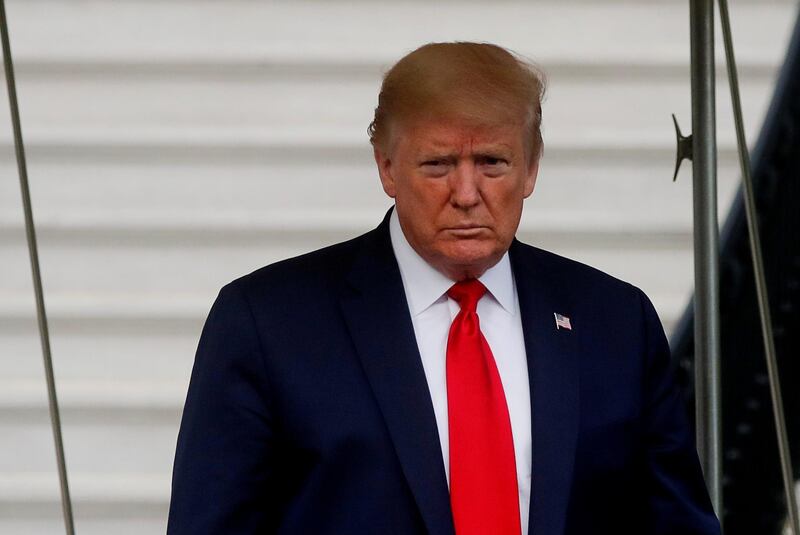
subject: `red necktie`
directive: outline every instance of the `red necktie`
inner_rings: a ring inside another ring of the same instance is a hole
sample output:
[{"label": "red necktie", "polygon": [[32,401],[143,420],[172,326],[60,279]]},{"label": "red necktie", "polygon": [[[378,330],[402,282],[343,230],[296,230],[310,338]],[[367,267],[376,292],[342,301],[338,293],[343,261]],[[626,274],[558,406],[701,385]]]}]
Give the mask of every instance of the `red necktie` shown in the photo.
[{"label": "red necktie", "polygon": [[521,535],[519,504],[514,448],[509,414],[502,385],[493,355],[485,338],[481,332],[476,307],[486,288],[478,281],[473,279],[456,283],[447,294],[459,303],[461,309],[451,325],[447,344],[446,367],[449,432],[450,493],[456,535]]}]

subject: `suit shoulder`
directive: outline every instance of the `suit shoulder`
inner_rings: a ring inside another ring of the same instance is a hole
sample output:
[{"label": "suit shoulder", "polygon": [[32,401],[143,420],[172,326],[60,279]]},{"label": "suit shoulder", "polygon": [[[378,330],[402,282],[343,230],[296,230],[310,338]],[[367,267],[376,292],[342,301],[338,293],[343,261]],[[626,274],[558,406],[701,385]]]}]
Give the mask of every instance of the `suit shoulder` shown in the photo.
[{"label": "suit shoulder", "polygon": [[372,232],[348,240],[261,267],[249,273],[234,279],[222,288],[235,287],[245,295],[288,295],[301,290],[303,294],[329,287],[332,282],[340,279],[352,263],[355,254]]},{"label": "suit shoulder", "polygon": [[642,293],[639,288],[628,282],[618,278],[592,266],[528,244],[517,242],[518,255],[528,257],[533,260],[534,269],[541,269],[554,279],[554,283],[574,290],[584,295],[597,295],[598,293],[606,295],[627,296]]},{"label": "suit shoulder", "polygon": [[530,245],[520,243],[515,252],[524,267],[525,271],[515,270],[517,274],[528,271],[532,274],[539,272],[545,282],[553,288],[553,293],[571,304],[574,310],[581,310],[585,316],[591,315],[593,324],[608,326],[608,322],[619,323],[612,319],[625,316],[631,321],[635,317],[641,318],[642,322],[659,323],[658,315],[649,297],[639,288],[632,284],[586,264]]}]

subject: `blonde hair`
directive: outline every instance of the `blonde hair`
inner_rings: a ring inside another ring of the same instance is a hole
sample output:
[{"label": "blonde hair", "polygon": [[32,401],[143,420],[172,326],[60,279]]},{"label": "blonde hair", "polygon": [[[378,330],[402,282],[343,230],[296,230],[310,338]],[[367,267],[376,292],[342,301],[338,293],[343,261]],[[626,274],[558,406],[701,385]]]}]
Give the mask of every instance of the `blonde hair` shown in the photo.
[{"label": "blonde hair", "polygon": [[391,130],[396,123],[412,119],[428,118],[465,121],[479,125],[522,124],[530,144],[530,155],[540,156],[543,146],[541,131],[542,114],[541,105],[545,90],[545,78],[541,70],[529,61],[499,46],[487,43],[461,42],[425,44],[400,59],[384,76],[373,120],[367,130],[372,145],[384,151],[388,150],[387,143],[392,139]]}]

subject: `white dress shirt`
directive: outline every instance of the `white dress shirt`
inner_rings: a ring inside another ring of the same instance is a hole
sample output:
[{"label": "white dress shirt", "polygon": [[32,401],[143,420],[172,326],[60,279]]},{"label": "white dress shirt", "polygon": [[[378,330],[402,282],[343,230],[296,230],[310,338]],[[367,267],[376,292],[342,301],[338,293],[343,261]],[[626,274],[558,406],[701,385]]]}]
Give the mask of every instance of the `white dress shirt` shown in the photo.
[{"label": "white dress shirt", "polygon": [[[527,533],[531,484],[532,449],[530,396],[526,354],[517,293],[507,252],[498,263],[478,278],[488,290],[477,306],[481,329],[493,353],[505,394],[510,417],[515,454],[522,534]],[[432,400],[447,480],[449,486],[449,440],[446,375],[446,348],[450,325],[460,309],[459,304],[445,294],[455,282],[431,266],[411,247],[402,231],[395,209],[390,217],[390,233],[392,245],[400,270],[418,347]]]}]

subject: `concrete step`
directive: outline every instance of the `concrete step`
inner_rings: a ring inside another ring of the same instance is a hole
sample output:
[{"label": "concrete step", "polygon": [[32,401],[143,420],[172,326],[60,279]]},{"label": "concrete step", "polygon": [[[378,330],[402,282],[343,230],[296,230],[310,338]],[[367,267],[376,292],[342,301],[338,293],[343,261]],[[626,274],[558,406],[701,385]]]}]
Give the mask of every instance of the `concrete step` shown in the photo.
[{"label": "concrete step", "polygon": [[[376,226],[386,208],[384,204],[370,217],[355,219],[341,229],[335,228],[335,220],[320,218],[308,229],[284,227],[251,224],[238,229],[224,224],[141,226],[48,225],[37,223],[43,277],[47,292],[71,294],[78,302],[89,293],[111,293],[126,299],[130,293],[158,294],[164,293],[183,299],[200,292],[204,295],[233,278],[272,262],[351,238]],[[683,229],[670,228],[666,225],[637,228],[632,217],[608,217],[601,226],[599,217],[582,219],[578,209],[552,215],[549,221],[532,206],[526,212],[524,224],[518,234],[523,241],[564,254],[614,272],[615,257],[626,254],[628,261],[646,260],[651,253],[665,257],[681,253],[691,246],[691,234]],[[0,255],[4,261],[4,279],[0,285],[0,292],[28,292],[31,287],[27,248],[22,225],[5,229],[7,239],[0,239]],[[682,211],[692,210],[690,200]]]},{"label": "concrete step", "polygon": [[[157,301],[151,301],[149,309],[139,303],[138,313],[128,312],[120,314],[124,307],[114,308],[100,305],[79,307],[68,301],[64,306],[54,299],[48,309],[51,331],[51,345],[58,388],[66,408],[77,413],[90,411],[93,407],[113,420],[114,411],[118,409],[169,411],[178,412],[181,408],[203,322],[213,300],[211,296],[207,301],[197,304],[195,312],[183,310],[170,315]],[[13,310],[9,307],[0,311],[0,352],[4,357],[0,365],[0,414],[8,411],[22,414],[46,410],[46,395],[43,366],[35,319],[31,310]],[[673,329],[689,298],[680,291],[666,289],[660,293],[650,293],[668,333]]]},{"label": "concrete step", "polygon": [[[183,325],[194,325],[205,316],[219,288],[225,283],[266,263],[255,260],[236,263],[224,258],[219,263],[207,258],[203,264],[203,254],[185,254],[179,259],[159,262],[135,251],[116,251],[110,254],[89,250],[71,252],[59,256],[42,255],[42,271],[45,275],[45,302],[55,334],[61,328],[82,329],[96,320],[104,326],[147,325],[162,320],[185,332]],[[680,312],[666,303],[685,298],[692,281],[692,254],[689,246],[677,247],[669,242],[652,246],[636,244],[628,249],[621,245],[617,254],[610,254],[605,248],[571,247],[569,243],[556,244],[540,239],[547,246],[562,254],[597,267],[611,274],[640,286],[651,296],[666,319],[673,319]],[[35,311],[28,267],[24,263],[24,248],[18,248],[13,270],[9,270],[9,278],[18,282],[13,288],[8,284],[0,293],[0,318],[8,327],[0,327],[0,332],[12,333],[27,321],[33,323]],[[124,287],[114,287],[113,277],[96,277],[86,266],[107,265],[121,277],[127,276]],[[202,276],[192,276],[191,256],[197,257],[203,272]],[[682,244],[689,242],[688,236],[679,235],[672,240]],[[621,235],[616,239],[620,242],[631,237]]]},{"label": "concrete step", "polygon": [[[312,140],[336,140],[343,136],[366,145],[366,128],[371,120],[380,83],[380,74],[377,70],[370,76],[353,76],[347,72],[313,76],[289,72],[273,76],[255,73],[249,76],[232,76],[212,70],[205,79],[180,75],[180,65],[175,65],[176,70],[143,77],[137,72],[120,73],[111,68],[108,73],[71,74],[67,79],[59,69],[37,74],[20,73],[18,89],[26,135],[79,142],[87,138],[83,131],[107,129],[117,140],[138,133],[144,139],[168,142],[169,129],[184,129],[179,135],[186,141],[195,140],[206,131],[212,131],[224,139],[241,142],[269,139],[270,132],[279,139],[289,141],[294,137]],[[543,106],[546,139],[606,137],[628,132],[635,136],[660,128],[667,140],[672,141],[670,113],[674,113],[687,127],[690,122],[689,71],[686,62],[678,75],[668,69],[629,74],[606,65],[607,72],[596,72],[599,67],[587,68],[584,76],[559,73],[558,67],[542,63],[548,75],[549,91]],[[747,133],[757,133],[778,65],[763,65],[762,69],[750,76],[743,76],[740,85]],[[724,70],[719,75],[719,127],[721,132],[734,133]],[[54,82],[62,89],[59,98],[53,100],[52,89]],[[8,109],[0,111],[0,118],[6,120]]]},{"label": "concrete step", "polygon": [[[188,377],[183,382],[133,381],[87,381],[57,380],[57,386],[67,464],[71,472],[97,475],[127,473],[167,475],[171,470],[182,408]],[[0,399],[0,424],[3,430],[3,440],[0,444],[0,473],[21,475],[55,470],[55,456],[44,382],[4,380],[2,384],[7,390]]]},{"label": "concrete step", "polygon": [[[668,0],[591,3],[574,1],[500,2],[488,9],[482,2],[426,4],[424,17],[419,3],[373,2],[274,2],[262,4],[241,0],[221,4],[210,1],[183,0],[153,3],[137,1],[107,3],[94,1],[77,4],[56,0],[29,2],[18,0],[9,2],[8,12],[18,40],[16,50],[21,60],[109,59],[134,61],[141,58],[178,58],[285,60],[300,58],[331,63],[368,61],[384,63],[396,58],[404,50],[430,40],[475,39],[498,42],[521,51],[535,51],[537,56],[559,58],[589,57],[597,61],[657,63],[689,52],[688,9],[685,4]],[[755,57],[775,59],[782,43],[775,35],[786,35],[796,5],[791,0],[738,2],[731,14],[743,63]],[[389,24],[377,24],[373,21],[393,21]],[[334,20],[348,23],[330,24]]]},{"label": "concrete step", "polygon": [[[99,319],[70,317],[67,323],[56,315],[50,323],[52,352],[58,381],[81,386],[75,388],[80,392],[95,393],[97,389],[88,389],[83,386],[87,381],[96,384],[109,383],[120,395],[141,388],[150,393],[164,383],[173,391],[176,383],[182,384],[185,389],[205,315],[214,296],[197,307],[197,314],[187,315],[184,326],[166,314],[150,318],[143,315],[138,319],[132,315],[113,321],[109,315]],[[44,372],[39,339],[35,319],[30,315],[12,321],[7,314],[2,318],[13,326],[0,330],[0,374],[5,382],[0,398],[10,400],[15,398],[20,388],[44,396]],[[156,321],[163,325],[161,330],[152,328]],[[28,394],[21,399],[30,400]]]},{"label": "concrete step", "polygon": [[[69,476],[75,519],[76,532],[89,535],[113,534],[128,534],[155,535],[165,533],[170,483],[163,475],[138,473],[98,474],[70,471]],[[64,532],[60,502],[57,472],[49,471],[25,473],[0,473],[0,533],[18,535],[50,535]]]},{"label": "concrete step", "polygon": [[[342,232],[370,228],[391,203],[382,191],[366,146],[356,159],[348,161],[318,155],[287,161],[285,156],[254,161],[236,150],[213,157],[203,153],[203,146],[188,148],[179,161],[166,161],[158,143],[148,150],[157,160],[133,160],[115,155],[110,161],[98,153],[78,161],[76,155],[37,159],[33,149],[29,169],[35,220],[40,227],[135,228],[169,231],[174,228],[197,226],[239,230],[321,232],[331,228]],[[674,165],[674,147],[670,145],[645,146],[640,142],[615,151],[596,144],[579,149],[547,145],[535,192],[526,205],[525,229],[550,228],[621,230],[635,224],[638,229],[688,231],[691,227],[691,187],[689,166],[685,165],[676,184],[671,181]],[[0,241],[5,227],[23,223],[19,186],[13,179],[0,183]],[[735,155],[730,146],[720,156],[720,210],[723,214],[739,179]],[[0,171],[13,177],[14,160],[0,161]],[[258,151],[255,147],[249,155],[257,158]],[[192,161],[195,153],[202,161]]]}]

